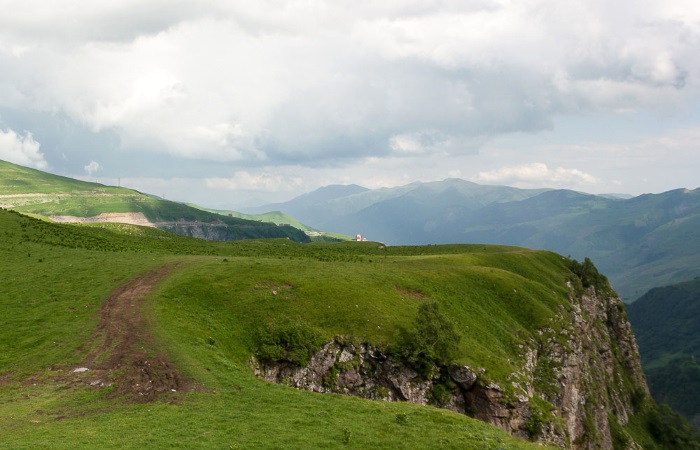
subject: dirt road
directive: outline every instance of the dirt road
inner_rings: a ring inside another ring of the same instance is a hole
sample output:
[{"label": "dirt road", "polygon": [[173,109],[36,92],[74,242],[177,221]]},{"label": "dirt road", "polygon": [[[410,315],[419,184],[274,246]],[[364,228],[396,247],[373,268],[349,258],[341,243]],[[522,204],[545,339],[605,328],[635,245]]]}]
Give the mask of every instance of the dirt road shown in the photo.
[{"label": "dirt road", "polygon": [[173,266],[164,266],[153,270],[127,282],[116,289],[104,303],[101,310],[99,323],[93,335],[80,350],[89,352],[78,367],[69,371],[72,380],[98,387],[117,386],[112,395],[126,397],[139,402],[153,401],[163,394],[191,390],[193,382],[177,370],[169,361],[148,331],[143,315],[144,301],[155,285],[164,279],[173,270]]}]

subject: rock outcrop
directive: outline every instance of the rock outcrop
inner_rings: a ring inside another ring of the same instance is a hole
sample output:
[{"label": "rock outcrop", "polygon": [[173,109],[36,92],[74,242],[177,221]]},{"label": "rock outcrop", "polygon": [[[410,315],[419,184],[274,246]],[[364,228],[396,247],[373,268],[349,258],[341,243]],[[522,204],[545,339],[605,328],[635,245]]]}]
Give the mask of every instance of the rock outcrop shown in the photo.
[{"label": "rock outcrop", "polygon": [[551,326],[537,331],[537,337],[522,347],[522,369],[504,380],[492,381],[486,376],[487,368],[474,368],[463,365],[436,366],[420,371],[367,343],[354,343],[347,339],[339,337],[326,344],[311,359],[308,365],[301,367],[285,362],[252,361],[257,375],[267,380],[317,392],[332,392],[385,401],[404,401],[447,408],[498,426],[515,436],[539,440],[574,449],[609,449],[613,447],[613,435],[620,432],[649,391],[641,367],[636,343],[621,301],[612,291],[597,292],[593,287],[576,291],[571,285],[569,302],[559,305],[559,314],[552,319]]}]

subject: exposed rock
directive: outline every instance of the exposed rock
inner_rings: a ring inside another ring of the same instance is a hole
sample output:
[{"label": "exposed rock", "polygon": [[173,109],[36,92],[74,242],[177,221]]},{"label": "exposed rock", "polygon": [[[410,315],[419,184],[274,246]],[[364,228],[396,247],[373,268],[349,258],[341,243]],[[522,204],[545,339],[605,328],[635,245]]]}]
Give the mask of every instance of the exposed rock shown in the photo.
[{"label": "exposed rock", "polygon": [[150,227],[155,227],[155,225],[148,220],[143,213],[139,212],[134,213],[103,213],[96,216],[88,217],[84,217],[61,215],[52,215],[48,217],[55,222],[64,223],[122,223]]},{"label": "exposed rock", "polygon": [[453,381],[464,391],[471,389],[476,382],[479,377],[467,366],[457,366],[453,365],[448,367],[448,372]]},{"label": "exposed rock", "polygon": [[[404,401],[447,408],[498,426],[517,437],[534,438],[566,448],[581,449],[612,449],[610,416],[624,426],[635,411],[633,399],[636,393],[648,394],[635,340],[620,299],[613,295],[602,295],[591,288],[577,294],[571,289],[570,303],[560,306],[558,315],[552,319],[552,325],[538,331],[538,338],[522,348],[522,369],[508,378],[509,384],[497,384],[484,378],[485,369],[472,370],[469,366],[436,367],[423,374],[367,343],[353,344],[342,338],[334,339],[313,356],[305,368],[283,362],[252,362],[257,375],[267,380],[317,392],[331,392],[390,401]],[[535,397],[548,402],[551,408],[543,411],[532,405]],[[444,374],[450,377],[451,383],[445,383]]]}]

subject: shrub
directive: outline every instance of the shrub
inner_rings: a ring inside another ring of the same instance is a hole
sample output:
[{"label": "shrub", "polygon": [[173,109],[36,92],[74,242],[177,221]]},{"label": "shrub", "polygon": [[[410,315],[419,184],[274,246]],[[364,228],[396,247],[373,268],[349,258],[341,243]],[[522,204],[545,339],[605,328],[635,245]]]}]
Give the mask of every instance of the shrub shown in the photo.
[{"label": "shrub", "polygon": [[597,268],[587,256],[582,263],[580,263],[574,259],[569,260],[569,268],[581,281],[583,287],[586,288],[593,286],[600,292],[604,292],[610,290],[608,279],[603,275],[599,273]]},{"label": "shrub", "polygon": [[438,302],[421,303],[412,329],[401,329],[394,353],[421,369],[432,363],[446,364],[454,360],[458,350],[460,335],[456,332],[454,324],[441,312]]},{"label": "shrub", "polygon": [[529,418],[525,423],[524,426],[528,434],[528,437],[532,440],[536,440],[542,434],[543,430],[544,421],[543,412],[537,409],[533,409]]},{"label": "shrub", "polygon": [[407,425],[408,423],[408,417],[406,413],[402,412],[396,414],[395,419],[396,423],[400,425]]},{"label": "shrub", "polygon": [[440,407],[444,407],[447,403],[451,397],[452,393],[445,385],[441,384],[434,384],[430,391],[430,396],[434,403]]},{"label": "shrub", "polygon": [[610,430],[613,449],[618,450],[623,450],[629,448],[630,439],[629,435],[625,432],[624,428],[620,425],[616,418],[613,414],[609,414],[608,421]]},{"label": "shrub", "polygon": [[256,352],[258,359],[265,361],[286,361],[301,366],[306,366],[314,353],[319,350],[323,342],[322,338],[316,330],[304,322],[298,320],[289,320],[279,323],[269,324],[259,329],[256,338],[258,346]]}]

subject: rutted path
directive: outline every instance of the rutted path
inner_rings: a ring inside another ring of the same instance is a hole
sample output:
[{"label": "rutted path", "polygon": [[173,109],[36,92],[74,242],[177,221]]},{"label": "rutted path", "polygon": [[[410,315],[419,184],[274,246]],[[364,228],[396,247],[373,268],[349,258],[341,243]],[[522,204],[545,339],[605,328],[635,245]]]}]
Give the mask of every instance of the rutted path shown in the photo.
[{"label": "rutted path", "polygon": [[78,367],[67,371],[69,380],[73,382],[100,387],[115,385],[114,395],[128,397],[135,401],[144,402],[155,400],[162,394],[192,390],[193,382],[177,370],[168,360],[149,333],[143,317],[143,303],[155,285],[167,277],[174,267],[169,265],[155,269],[127,282],[116,289],[103,304],[98,325],[92,336],[80,349],[89,351]]}]

